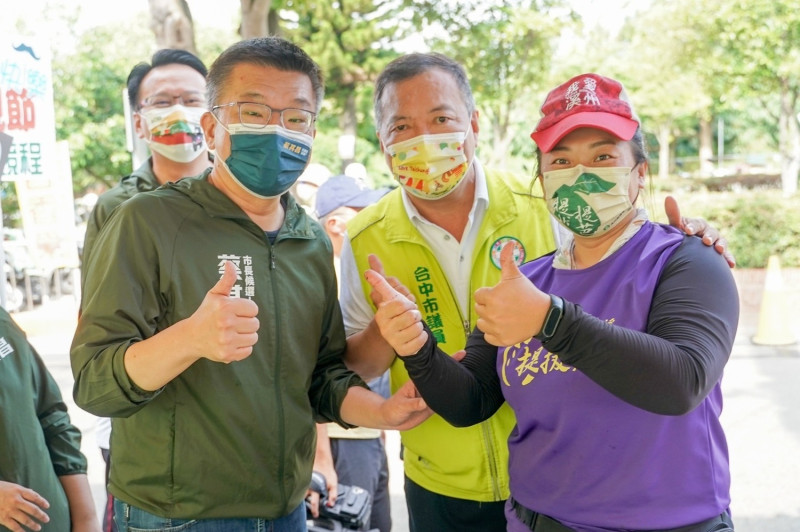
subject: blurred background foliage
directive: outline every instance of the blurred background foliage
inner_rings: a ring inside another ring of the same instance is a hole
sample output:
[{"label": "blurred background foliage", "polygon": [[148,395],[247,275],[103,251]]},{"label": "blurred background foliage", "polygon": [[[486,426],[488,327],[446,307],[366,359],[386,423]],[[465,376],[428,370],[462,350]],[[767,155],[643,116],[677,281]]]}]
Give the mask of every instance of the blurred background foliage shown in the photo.
[{"label": "blurred background foliage", "polygon": [[[800,160],[800,13],[794,0],[648,0],[603,3],[580,0],[354,0],[347,1],[263,0],[217,3],[220,24],[209,27],[191,18],[196,2],[181,0],[140,0],[141,12],[127,20],[85,26],[81,21],[102,18],[87,5],[61,0],[47,0],[39,20],[6,14],[3,29],[23,35],[41,34],[43,24],[52,45],[57,138],[69,142],[75,195],[103,191],[131,171],[131,158],[126,146],[123,107],[125,81],[132,66],[148,59],[159,47],[186,47],[210,65],[220,52],[235,41],[249,36],[278,34],[298,43],[320,64],[326,77],[326,99],[319,120],[312,160],[339,174],[350,161],[364,164],[375,187],[391,183],[372,123],[372,84],[388,61],[407,51],[438,51],[455,58],[468,70],[481,118],[479,156],[485,164],[535,176],[534,147],[528,135],[538,120],[538,108],[548,89],[578,73],[592,71],[622,80],[641,119],[650,147],[656,217],[661,215],[663,194],[675,194],[685,215],[706,217],[725,234],[742,267],[763,267],[769,254],[779,254],[785,266],[800,266],[800,204],[796,193]],[[8,225],[14,225],[14,189],[3,183],[3,210]],[[354,139],[354,148],[342,150],[342,138]],[[115,3],[96,4],[113,11]]]}]

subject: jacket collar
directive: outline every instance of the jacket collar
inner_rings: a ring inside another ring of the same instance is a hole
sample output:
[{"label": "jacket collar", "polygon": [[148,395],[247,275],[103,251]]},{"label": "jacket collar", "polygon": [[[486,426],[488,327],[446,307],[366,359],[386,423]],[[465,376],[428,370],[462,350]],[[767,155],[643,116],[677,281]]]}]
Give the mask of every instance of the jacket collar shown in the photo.
[{"label": "jacket collar", "polygon": [[154,190],[161,185],[152,170],[152,158],[149,158],[130,174],[123,177],[120,181],[119,186],[124,189],[129,191],[131,195],[141,192]]},{"label": "jacket collar", "polygon": [[[164,185],[165,188],[171,189],[186,196],[199,206],[211,217],[217,217],[237,220],[258,227],[241,208],[226,195],[208,181],[211,167],[198,176],[185,178],[177,182],[171,182]],[[281,196],[280,200],[285,210],[285,217],[279,233],[279,237],[312,238],[316,237],[312,227],[312,220],[288,192]]]}]

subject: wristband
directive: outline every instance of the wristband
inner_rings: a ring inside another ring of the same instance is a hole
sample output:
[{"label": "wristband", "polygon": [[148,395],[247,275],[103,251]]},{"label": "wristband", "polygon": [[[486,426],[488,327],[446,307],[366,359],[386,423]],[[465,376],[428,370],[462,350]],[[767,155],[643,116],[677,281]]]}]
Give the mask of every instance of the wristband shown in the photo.
[{"label": "wristband", "polygon": [[564,308],[564,303],[563,298],[550,294],[551,303],[544,320],[541,331],[533,337],[541,342],[549,340],[554,335],[559,324],[563,316]]}]

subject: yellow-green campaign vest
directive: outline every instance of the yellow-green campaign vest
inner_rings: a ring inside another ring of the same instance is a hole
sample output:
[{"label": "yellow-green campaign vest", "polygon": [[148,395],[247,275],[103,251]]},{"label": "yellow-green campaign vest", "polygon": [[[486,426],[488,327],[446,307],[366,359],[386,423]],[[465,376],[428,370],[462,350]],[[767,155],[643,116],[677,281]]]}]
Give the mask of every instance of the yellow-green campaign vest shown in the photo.
[{"label": "yellow-green campaign vest", "polygon": [[[387,275],[395,276],[415,295],[418,306],[442,349],[449,354],[462,350],[477,319],[470,296],[469,316],[462,315],[449,282],[426,242],[410,221],[403,206],[401,192],[397,189],[361,212],[348,225],[348,232],[365,294],[369,295],[370,287],[362,275],[368,267],[368,254],[376,254],[383,263]],[[429,491],[447,496],[484,502],[505,500],[509,495],[507,439],[516,421],[511,410],[506,403],[490,419],[472,427],[455,428],[436,414],[416,428],[401,433],[405,473],[411,480]],[[526,262],[553,250],[554,244],[549,216],[538,185],[506,173],[488,171],[487,180],[490,201],[473,252],[470,294],[478,287],[495,285],[500,279],[499,252],[505,242],[516,239],[522,246]],[[391,366],[391,384],[393,393],[409,378],[402,362],[397,358]]]}]

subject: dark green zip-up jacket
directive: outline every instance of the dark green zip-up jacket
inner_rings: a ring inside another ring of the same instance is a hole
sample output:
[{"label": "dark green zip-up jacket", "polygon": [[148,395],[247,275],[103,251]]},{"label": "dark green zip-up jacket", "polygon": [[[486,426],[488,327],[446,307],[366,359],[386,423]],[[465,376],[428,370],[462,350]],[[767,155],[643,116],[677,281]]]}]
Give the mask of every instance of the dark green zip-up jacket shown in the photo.
[{"label": "dark green zip-up jacket", "polygon": [[[348,387],[367,384],[344,366],[341,356],[346,346],[329,241],[320,226],[308,217],[287,193],[282,199],[287,215],[274,243],[226,196],[208,182],[206,173],[136,196],[119,206],[102,228],[88,263],[82,313],[71,350],[76,403],[95,415],[113,417],[110,491],[115,497],[157,515],[180,518],[257,517],[273,519],[287,514],[301,503],[309,483],[315,442],[315,421],[336,421],[346,426],[338,414]],[[217,283],[226,259],[238,265],[240,277],[232,292],[257,302],[260,327],[252,356],[226,365],[202,358],[154,394],[137,388],[125,372],[123,358],[128,347],[190,316],[199,306],[209,289]]]},{"label": "dark green zip-up jacket", "polygon": [[[67,497],[59,480],[61,476],[86,473],[87,461],[80,451],[81,433],[71,423],[58,386],[39,355],[29,343],[24,333],[4,309],[0,308],[0,480],[21,485],[37,492],[51,504],[46,511],[51,521],[42,525],[42,532],[68,532],[70,528],[70,515]],[[1,524],[0,530],[9,530]]]},{"label": "dark green zip-up jacket", "polygon": [[[100,195],[87,221],[82,253],[82,260],[87,263],[90,252],[93,248],[100,230],[115,208],[128,199],[141,192],[152,191],[159,187],[160,183],[152,171],[152,158],[148,158],[145,162],[129,175],[123,177],[118,184]],[[85,268],[81,268],[81,286],[83,289],[85,282]]]}]

